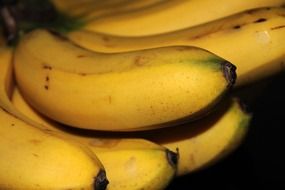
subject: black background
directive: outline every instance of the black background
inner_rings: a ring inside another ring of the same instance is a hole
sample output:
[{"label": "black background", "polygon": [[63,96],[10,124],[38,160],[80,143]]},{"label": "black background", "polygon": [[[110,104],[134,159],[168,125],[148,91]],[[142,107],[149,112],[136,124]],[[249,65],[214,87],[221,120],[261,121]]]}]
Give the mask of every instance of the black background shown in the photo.
[{"label": "black background", "polygon": [[185,189],[198,190],[208,188],[234,190],[253,188],[256,189],[272,189],[274,190],[285,189],[285,130],[285,73],[284,73],[242,89],[247,93],[240,93],[238,94],[249,109],[253,116],[249,132],[245,139],[239,148],[231,154],[213,166],[203,170],[181,177],[175,179],[169,186],[167,190],[178,189]]}]

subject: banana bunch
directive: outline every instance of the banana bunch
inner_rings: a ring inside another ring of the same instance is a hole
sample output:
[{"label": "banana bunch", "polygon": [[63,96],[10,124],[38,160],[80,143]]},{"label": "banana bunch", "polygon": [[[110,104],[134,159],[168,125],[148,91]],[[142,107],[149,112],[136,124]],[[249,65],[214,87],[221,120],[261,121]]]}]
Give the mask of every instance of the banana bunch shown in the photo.
[{"label": "banana bunch", "polygon": [[[13,36],[18,36],[17,43],[12,47],[7,47],[5,38],[0,36],[0,133],[2,137],[0,143],[0,189],[92,189],[97,190],[144,189],[157,190],[167,188],[174,178],[195,172],[211,166],[234,151],[243,141],[249,128],[252,115],[246,111],[239,97],[235,97],[232,90],[269,77],[284,69],[284,47],[285,15],[284,0],[254,0],[246,3],[239,0],[215,2],[211,0],[152,0],[148,1],[108,0],[104,1],[90,0],[77,1],[51,0],[57,10],[61,11],[59,15],[67,15],[69,20],[60,20],[53,14],[47,24],[17,18],[17,8],[0,4],[1,21],[5,32],[14,31]],[[62,26],[71,26],[73,21],[80,24],[61,31]],[[16,24],[16,28],[10,25],[11,19]],[[206,14],[201,14],[207,6]]]},{"label": "banana bunch", "polygon": [[0,145],[1,158],[0,159],[0,189],[65,189],[69,188],[80,189],[104,189],[108,182],[105,170],[102,164],[98,159],[96,155],[75,141],[68,140],[62,135],[53,133],[47,129],[40,126],[20,112],[12,104],[7,93],[12,89],[12,50],[2,47],[0,51],[0,73],[0,132],[1,136]]},{"label": "banana bunch", "polygon": [[[109,189],[139,189],[147,187],[151,189],[161,189],[165,188],[174,176],[176,172],[177,164],[177,154],[164,147],[144,139],[134,138],[116,138],[96,136],[74,135],[72,131],[64,130],[62,126],[44,123],[33,116],[14,105],[11,98],[17,96],[17,90],[13,90],[12,73],[12,50],[8,49],[1,49],[0,56],[0,60],[1,64],[0,68],[1,74],[0,83],[0,120],[1,125],[0,130],[2,138],[0,148],[1,155],[0,162],[0,185],[1,189],[97,189],[106,189],[107,184]],[[106,176],[106,169],[108,172],[108,180]],[[8,96],[12,89],[12,96]]]}]

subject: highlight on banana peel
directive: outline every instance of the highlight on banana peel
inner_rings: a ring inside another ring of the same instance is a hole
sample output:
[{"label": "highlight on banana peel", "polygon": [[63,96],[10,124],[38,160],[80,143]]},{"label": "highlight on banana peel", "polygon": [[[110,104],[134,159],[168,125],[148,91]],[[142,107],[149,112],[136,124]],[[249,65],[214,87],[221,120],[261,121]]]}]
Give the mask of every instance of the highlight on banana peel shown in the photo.
[{"label": "highlight on banana peel", "polygon": [[285,66],[284,50],[285,16],[284,0],[254,0],[246,2],[239,0],[228,1],[198,0],[189,1],[167,0],[108,0],[104,1],[96,0],[16,0],[0,2],[0,133],[0,189],[82,189],[103,190],[166,189],[175,178],[208,168],[225,158],[239,147],[247,136],[253,113],[248,113],[244,108],[239,97],[233,95],[232,90],[259,82],[284,70]]}]

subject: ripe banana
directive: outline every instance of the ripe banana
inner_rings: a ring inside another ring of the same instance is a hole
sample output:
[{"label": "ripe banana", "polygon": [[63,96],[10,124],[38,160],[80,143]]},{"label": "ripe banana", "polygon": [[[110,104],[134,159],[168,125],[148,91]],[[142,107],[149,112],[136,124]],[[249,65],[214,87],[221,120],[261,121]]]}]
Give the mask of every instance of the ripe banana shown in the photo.
[{"label": "ripe banana", "polygon": [[90,134],[89,132],[69,130],[41,115],[29,106],[17,88],[15,88],[12,97],[12,102],[17,109],[30,118],[44,126],[48,129],[62,133],[68,138],[75,140],[82,144],[87,146],[96,154],[103,164],[107,172],[110,183],[108,185],[108,190],[133,189],[164,189],[169,183],[176,173],[177,164],[176,166],[177,155],[158,145],[146,140],[130,138],[112,138],[107,135],[98,135],[98,132]]},{"label": "ripe banana", "polygon": [[0,136],[0,150],[1,154],[0,161],[0,189],[96,189],[106,189],[107,181],[103,167],[97,158],[92,152],[80,145],[74,142],[68,141],[44,129],[33,126],[33,122],[15,109],[8,98],[7,93],[8,85],[13,84],[8,80],[11,80],[12,70],[12,50],[5,48],[0,50]]},{"label": "ripe banana", "polygon": [[131,11],[136,11],[142,9],[143,9],[154,6],[158,6],[162,3],[164,3],[167,1],[163,0],[134,0],[136,1],[130,0],[108,1],[95,2],[93,1],[82,2],[80,1],[73,2],[71,1],[53,0],[54,5],[56,6],[58,10],[68,16],[80,18],[84,22],[88,22],[88,20],[92,20],[111,15],[114,16],[114,15],[123,13]]},{"label": "ripe banana", "polygon": [[239,102],[236,98],[223,105],[216,112],[204,119],[182,126],[173,127],[166,130],[159,130],[144,134],[143,137],[149,139],[170,149],[171,150],[178,150],[179,156],[178,170],[177,175],[184,175],[210,166],[225,157],[239,146],[246,135],[248,130],[251,118],[250,114],[244,111]]},{"label": "ripe banana", "polygon": [[279,6],[285,3],[285,0],[253,0],[245,2],[238,0],[222,0],[218,1],[212,0],[174,0],[167,3],[162,3],[161,6],[156,6],[139,10],[137,11],[106,17],[92,21],[89,20],[86,24],[85,28],[91,30],[108,34],[126,36],[144,36],[164,33],[178,30],[197,25],[211,21],[243,11],[255,8]]},{"label": "ripe banana", "polygon": [[285,69],[285,45],[281,42],[285,40],[285,8],[263,8],[252,10],[241,13],[225,18],[202,25],[175,32],[152,36],[144,37],[126,37],[110,36],[88,31],[81,30],[72,32],[68,34],[69,39],[81,46],[95,51],[112,53],[116,52],[120,52],[165,46],[178,45],[190,45],[200,47],[210,51],[224,58],[237,66],[237,77],[236,86],[244,85],[267,77]]},{"label": "ripe banana", "polygon": [[[179,150],[179,158],[177,172],[177,176],[185,175],[209,166],[215,163],[225,157],[237,148],[247,133],[251,117],[251,115],[244,111],[237,99],[232,99],[219,108],[217,112],[200,121],[194,123],[167,129],[159,130],[153,130],[149,132],[145,132],[138,134],[119,134],[122,136],[131,137],[132,135],[149,139],[159,144],[167,147],[174,151]],[[108,174],[112,174],[114,172],[108,172],[108,168],[111,168],[111,171],[114,164],[106,164],[105,159],[116,157],[113,155],[109,156],[107,153],[104,157],[100,157],[102,149],[105,153],[107,148],[116,145],[120,145],[120,148],[125,147],[129,149],[133,148],[157,148],[151,143],[144,142],[140,143],[131,139],[118,142],[110,140],[98,139],[98,132],[95,132],[84,137],[78,133],[72,133],[77,141],[82,143],[91,145],[91,151],[93,144],[100,145],[103,147],[93,150],[103,163],[105,167]],[[60,127],[57,124],[46,118],[41,115],[33,109],[30,106],[24,99],[17,89],[13,90],[12,103],[23,113],[32,119],[46,126],[51,129],[56,130]],[[114,176],[107,175],[110,180],[109,188],[114,187],[118,188],[119,184],[122,184],[121,177],[120,179],[121,174]],[[128,183],[135,179],[137,178],[131,179],[129,177]],[[109,154],[113,154],[111,149]],[[159,189],[157,188],[148,188],[151,189]],[[127,183],[123,182],[126,186]]]},{"label": "ripe banana", "polygon": [[235,80],[235,66],[221,58],[211,53],[198,48],[178,46],[115,54],[105,54],[88,51],[44,30],[38,30],[24,36],[15,51],[15,74],[18,85],[24,96],[32,106],[40,112],[58,121],[72,126],[99,130],[120,131],[142,130],[163,127],[183,122],[200,117],[216,104],[230,88]]},{"label": "ripe banana", "polygon": [[144,9],[146,9],[157,6],[162,6],[160,5],[166,3],[170,0],[147,0],[149,1],[142,0],[138,0],[134,1],[132,0],[125,3],[124,3],[120,6],[110,6],[98,9],[97,11],[91,10],[90,11],[86,13],[81,15],[80,19],[84,21],[85,23],[91,21],[91,22],[97,19],[103,18],[109,16],[115,16],[119,14],[126,14],[130,12],[138,11]]},{"label": "ripe banana", "polygon": [[73,17],[80,17],[87,14],[93,11],[95,15],[102,15],[102,13],[110,11],[111,7],[115,8],[117,6],[123,6],[124,4],[129,2],[131,0],[121,0],[109,1],[107,0],[103,1],[85,0],[81,1],[75,0],[76,1],[64,0],[52,0],[52,2],[59,11],[62,12],[67,15]]}]

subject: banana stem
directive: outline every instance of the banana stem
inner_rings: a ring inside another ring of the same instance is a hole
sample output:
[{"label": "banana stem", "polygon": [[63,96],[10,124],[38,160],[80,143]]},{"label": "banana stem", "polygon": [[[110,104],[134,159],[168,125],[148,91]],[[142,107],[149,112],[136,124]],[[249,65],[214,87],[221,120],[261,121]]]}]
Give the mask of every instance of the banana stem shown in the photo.
[{"label": "banana stem", "polygon": [[0,14],[3,20],[4,26],[3,25],[4,30],[4,33],[6,37],[8,45],[14,42],[16,41],[18,37],[18,33],[17,24],[15,19],[12,15],[8,7],[6,6],[4,6],[0,8]]}]

